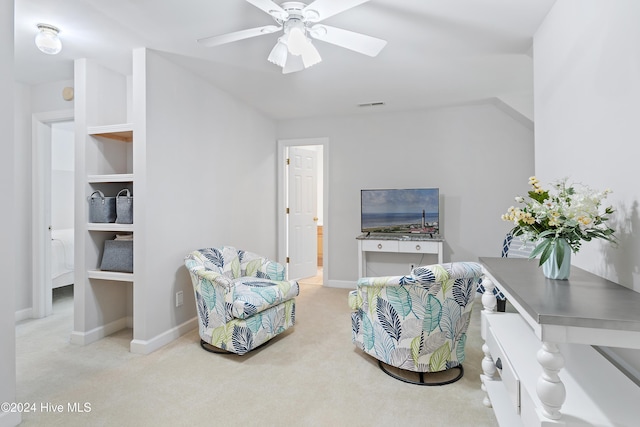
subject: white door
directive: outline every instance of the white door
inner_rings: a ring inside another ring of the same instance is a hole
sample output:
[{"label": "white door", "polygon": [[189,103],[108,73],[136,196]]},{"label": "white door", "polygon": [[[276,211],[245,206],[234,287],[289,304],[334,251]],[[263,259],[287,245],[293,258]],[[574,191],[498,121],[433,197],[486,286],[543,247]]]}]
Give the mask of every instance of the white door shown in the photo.
[{"label": "white door", "polygon": [[52,314],[52,289],[51,266],[51,129],[51,124],[34,120],[34,136],[36,147],[34,151],[32,176],[33,198],[33,206],[34,234],[32,240],[34,247],[34,254],[32,260],[32,267],[34,284],[32,298],[33,318],[39,318],[48,316]]},{"label": "white door", "polygon": [[289,280],[315,276],[317,271],[317,151],[296,147],[289,147],[288,185],[288,202],[287,206],[289,210],[287,217],[288,247],[288,256],[289,260],[288,271]]}]

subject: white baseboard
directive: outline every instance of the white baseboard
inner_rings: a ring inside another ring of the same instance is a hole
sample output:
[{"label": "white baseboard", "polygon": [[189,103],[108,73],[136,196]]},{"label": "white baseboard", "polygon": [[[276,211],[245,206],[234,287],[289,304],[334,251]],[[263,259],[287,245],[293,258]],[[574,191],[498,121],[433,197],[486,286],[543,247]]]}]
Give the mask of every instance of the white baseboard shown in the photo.
[{"label": "white baseboard", "polygon": [[0,427],[14,427],[19,425],[22,421],[21,414],[18,412],[0,412]]},{"label": "white baseboard", "polygon": [[27,308],[15,312],[15,321],[16,323],[21,321],[24,320],[33,318],[33,309],[31,308]]},{"label": "white baseboard", "polygon": [[109,323],[105,325],[97,327],[87,332],[72,331],[70,340],[72,344],[86,345],[99,340],[120,330],[132,326],[132,317],[125,317]]},{"label": "white baseboard", "polygon": [[325,283],[327,287],[336,288],[349,289],[351,290],[356,289],[356,281],[351,281],[333,280],[329,280]]},{"label": "white baseboard", "polygon": [[197,317],[195,317],[175,327],[164,332],[149,340],[139,340],[135,339],[131,341],[130,348],[130,352],[138,354],[148,354],[168,344],[188,332],[198,327],[198,322]]}]

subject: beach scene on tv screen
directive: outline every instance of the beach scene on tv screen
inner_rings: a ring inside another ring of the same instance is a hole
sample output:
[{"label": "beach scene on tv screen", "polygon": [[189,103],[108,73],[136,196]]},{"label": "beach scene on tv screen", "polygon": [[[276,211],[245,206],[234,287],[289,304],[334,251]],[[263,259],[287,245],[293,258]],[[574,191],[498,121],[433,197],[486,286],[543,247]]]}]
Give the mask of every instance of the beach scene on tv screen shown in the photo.
[{"label": "beach scene on tv screen", "polygon": [[362,232],[377,233],[414,233],[439,234],[439,189],[388,189],[386,190],[361,190],[361,224]]}]

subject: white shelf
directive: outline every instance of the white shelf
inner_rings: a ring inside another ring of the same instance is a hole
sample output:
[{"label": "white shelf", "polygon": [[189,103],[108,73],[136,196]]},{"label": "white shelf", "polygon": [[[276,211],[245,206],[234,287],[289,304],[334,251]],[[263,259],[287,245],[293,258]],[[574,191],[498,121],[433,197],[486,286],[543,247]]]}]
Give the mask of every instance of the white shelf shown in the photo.
[{"label": "white shelf", "polygon": [[124,124],[120,124],[100,126],[93,126],[87,127],[87,133],[90,135],[103,137],[124,142],[132,142],[133,138],[133,125],[130,123],[126,123]]},{"label": "white shelf", "polygon": [[91,279],[95,279],[115,281],[129,282],[133,282],[134,275],[131,273],[118,272],[97,270],[88,270],[88,277]]},{"label": "white shelf", "polygon": [[106,223],[87,223],[87,231],[101,231],[122,232],[134,232],[133,224]]},{"label": "white shelf", "polygon": [[126,174],[104,174],[88,175],[87,179],[88,183],[110,183],[129,182],[133,182],[133,173],[128,173]]}]

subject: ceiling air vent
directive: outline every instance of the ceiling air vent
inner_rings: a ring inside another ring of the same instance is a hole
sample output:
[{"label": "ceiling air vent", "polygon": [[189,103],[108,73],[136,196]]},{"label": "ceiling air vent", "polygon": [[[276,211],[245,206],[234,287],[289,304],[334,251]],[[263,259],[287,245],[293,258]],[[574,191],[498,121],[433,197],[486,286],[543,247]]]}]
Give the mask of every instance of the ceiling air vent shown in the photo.
[{"label": "ceiling air vent", "polygon": [[358,104],[358,107],[378,107],[383,106],[386,104],[383,102],[374,102],[370,103],[366,103]]}]

